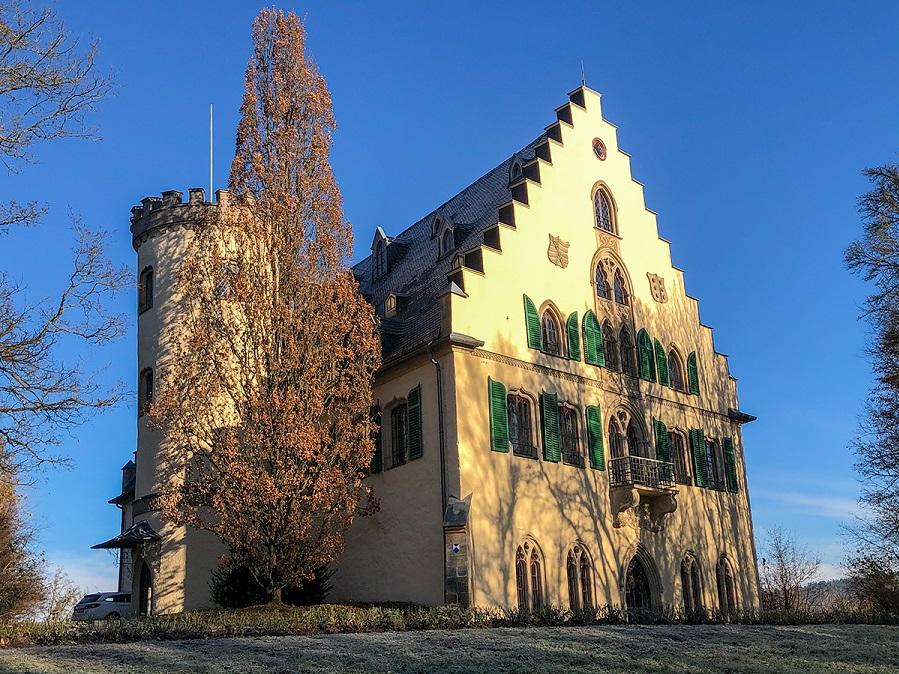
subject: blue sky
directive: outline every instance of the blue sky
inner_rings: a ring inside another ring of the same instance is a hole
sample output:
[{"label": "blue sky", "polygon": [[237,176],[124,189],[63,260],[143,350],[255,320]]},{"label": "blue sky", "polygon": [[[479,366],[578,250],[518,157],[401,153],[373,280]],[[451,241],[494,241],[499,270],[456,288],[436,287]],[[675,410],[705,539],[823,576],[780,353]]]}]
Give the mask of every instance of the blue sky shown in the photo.
[{"label": "blue sky", "polygon": [[[842,268],[843,249],[860,231],[855,198],[867,187],[861,169],[896,159],[899,148],[899,45],[899,5],[893,2],[831,3],[613,3],[596,2],[540,3],[307,2],[279,4],[306,17],[311,49],[331,87],[338,124],[332,159],[357,236],[357,258],[363,256],[376,226],[398,233],[537,135],[579,80],[583,60],[588,84],[602,93],[605,116],[618,125],[620,145],[633,156],[633,170],[686,278],[739,382],[742,407],[760,418],[744,435],[757,534],[776,524],[795,531],[834,566],[842,559],[839,525],[853,514],[858,488],[848,447],[872,377],[865,356],[865,327],[857,321],[866,288]],[[134,268],[127,221],[130,207],[145,195],[208,184],[207,105],[216,105],[216,188],[226,184],[253,16],[261,5],[247,1],[123,3],[63,1],[57,8],[72,30],[99,39],[101,65],[115,71],[116,91],[94,118],[103,133],[102,142],[66,141],[39,148],[40,163],[0,181],[0,197],[43,198],[52,208],[44,225],[0,239],[0,267],[27,283],[32,298],[52,296],[69,262],[68,209],[110,232],[111,257]],[[95,419],[64,444],[73,468],[47,473],[28,495],[47,556],[91,589],[112,589],[116,572],[110,555],[87,548],[118,532],[119,514],[106,500],[117,493],[120,467],[135,448],[134,404]],[[130,292],[119,303],[131,318],[131,332],[121,343],[88,356],[105,378],[135,386],[134,298]]]}]

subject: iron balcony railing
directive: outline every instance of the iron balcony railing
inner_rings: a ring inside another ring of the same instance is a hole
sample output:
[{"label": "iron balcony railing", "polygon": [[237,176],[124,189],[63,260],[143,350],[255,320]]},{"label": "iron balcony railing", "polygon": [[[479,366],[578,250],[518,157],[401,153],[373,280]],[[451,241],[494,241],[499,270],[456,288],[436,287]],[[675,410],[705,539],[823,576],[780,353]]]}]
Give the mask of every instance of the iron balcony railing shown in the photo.
[{"label": "iron balcony railing", "polygon": [[675,487],[674,478],[673,463],[637,456],[626,456],[610,459],[610,478],[612,486],[625,485],[638,485],[656,488],[671,488]]}]

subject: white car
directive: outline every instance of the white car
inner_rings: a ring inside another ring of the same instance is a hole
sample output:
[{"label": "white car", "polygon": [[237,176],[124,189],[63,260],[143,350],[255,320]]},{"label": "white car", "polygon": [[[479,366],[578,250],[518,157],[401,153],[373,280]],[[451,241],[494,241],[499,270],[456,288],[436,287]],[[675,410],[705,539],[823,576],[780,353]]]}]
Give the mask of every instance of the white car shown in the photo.
[{"label": "white car", "polygon": [[72,620],[93,620],[116,619],[132,616],[131,594],[117,592],[106,592],[89,594],[82,598],[74,607]]}]

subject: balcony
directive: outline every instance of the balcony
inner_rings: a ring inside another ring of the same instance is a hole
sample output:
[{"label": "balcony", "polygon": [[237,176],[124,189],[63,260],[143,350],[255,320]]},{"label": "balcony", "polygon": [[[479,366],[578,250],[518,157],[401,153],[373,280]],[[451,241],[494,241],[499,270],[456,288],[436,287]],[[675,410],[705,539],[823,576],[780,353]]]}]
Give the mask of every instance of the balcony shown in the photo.
[{"label": "balcony", "polygon": [[[673,463],[635,455],[614,458],[609,461],[610,493],[614,527],[620,527],[627,523],[637,528],[658,532],[664,528],[665,516],[675,511],[677,507],[676,496],[677,492]],[[628,513],[627,521],[622,517]]]},{"label": "balcony", "polygon": [[612,486],[632,485],[640,488],[659,489],[663,490],[675,488],[673,463],[639,456],[627,456],[610,459],[610,480]]}]

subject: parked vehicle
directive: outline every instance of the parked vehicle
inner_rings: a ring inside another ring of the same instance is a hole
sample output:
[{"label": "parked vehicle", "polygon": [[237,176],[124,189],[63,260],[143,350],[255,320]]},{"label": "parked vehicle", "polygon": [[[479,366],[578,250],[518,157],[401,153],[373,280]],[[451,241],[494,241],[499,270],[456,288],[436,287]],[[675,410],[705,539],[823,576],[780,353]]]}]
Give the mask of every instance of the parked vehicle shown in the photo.
[{"label": "parked vehicle", "polygon": [[85,595],[74,607],[72,620],[92,620],[115,619],[132,616],[131,594],[117,592],[105,592]]}]

